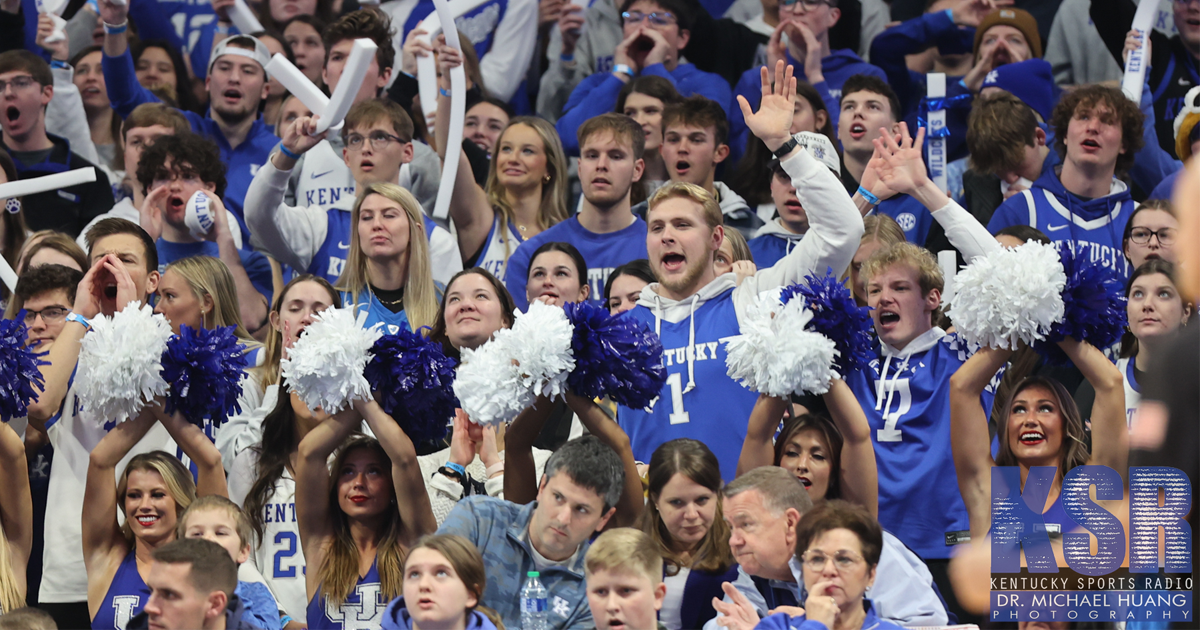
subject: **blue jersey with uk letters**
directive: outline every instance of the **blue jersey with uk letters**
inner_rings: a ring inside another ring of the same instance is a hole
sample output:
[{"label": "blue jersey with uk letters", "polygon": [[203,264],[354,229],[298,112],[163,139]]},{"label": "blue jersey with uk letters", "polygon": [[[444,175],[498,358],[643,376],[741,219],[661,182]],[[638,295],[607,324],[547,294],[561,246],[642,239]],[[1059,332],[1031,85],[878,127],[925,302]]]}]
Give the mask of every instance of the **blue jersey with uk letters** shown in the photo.
[{"label": "blue jersey with uk letters", "polygon": [[[324,278],[335,285],[344,270],[350,246],[352,225],[352,211],[334,207],[327,210],[327,231],[325,239],[307,267],[306,272]],[[431,237],[436,225],[433,221],[427,219],[424,224],[427,240]]]},{"label": "blue jersey with uk letters", "polygon": [[[861,404],[870,426],[878,467],[878,518],[882,526],[893,533],[925,560],[949,558],[952,545],[965,540],[969,533],[968,515],[960,493],[951,450],[949,390],[951,376],[972,354],[958,337],[935,328],[910,343],[913,351],[907,356],[885,356],[883,352],[871,362],[868,369],[848,374],[846,381]],[[981,400],[984,410],[991,410],[996,380],[984,390]]]},{"label": "blue jersey with uk letters", "polygon": [[368,574],[360,579],[341,606],[335,607],[325,596],[321,587],[318,588],[307,609],[308,630],[374,630],[380,627],[383,613],[388,602],[383,596],[376,562],[374,560]]},{"label": "blue jersey with uk letters", "polygon": [[570,243],[580,252],[588,268],[589,299],[596,303],[603,302],[604,286],[613,269],[634,260],[647,258],[646,238],[647,226],[642,219],[635,217],[631,225],[615,232],[600,234],[591,232],[582,226],[577,217],[571,217],[527,240],[510,256],[504,278],[505,283],[518,309],[523,310],[527,309],[526,288],[531,258],[534,252],[545,243],[556,242]]},{"label": "blue jersey with uk letters", "polygon": [[92,622],[92,630],[124,630],[131,618],[141,612],[149,598],[150,591],[138,571],[135,551],[131,549],[118,567],[108,590]]},{"label": "blue jersey with uk letters", "polygon": [[[705,443],[718,458],[723,479],[730,482],[735,476],[737,463],[746,434],[749,415],[759,395],[731,379],[727,374],[725,341],[741,333],[731,289],[699,305],[693,315],[693,321],[686,319],[676,323],[661,320],[659,333],[664,350],[664,362],[668,377],[662,393],[649,410],[620,407],[617,415],[619,423],[629,436],[635,459],[648,463],[655,449],[665,442],[679,438],[692,438]],[[632,317],[653,330],[655,326],[655,313],[646,307],[639,305],[623,316]],[[694,324],[694,344],[689,343]]]},{"label": "blue jersey with uk letters", "polygon": [[383,334],[396,334],[402,329],[411,329],[404,309],[394,313],[385,307],[371,291],[367,290],[363,293],[354,294],[344,291],[340,293],[343,305],[354,308],[355,316],[362,312],[366,312],[367,316],[364,327],[369,328],[381,323]]}]

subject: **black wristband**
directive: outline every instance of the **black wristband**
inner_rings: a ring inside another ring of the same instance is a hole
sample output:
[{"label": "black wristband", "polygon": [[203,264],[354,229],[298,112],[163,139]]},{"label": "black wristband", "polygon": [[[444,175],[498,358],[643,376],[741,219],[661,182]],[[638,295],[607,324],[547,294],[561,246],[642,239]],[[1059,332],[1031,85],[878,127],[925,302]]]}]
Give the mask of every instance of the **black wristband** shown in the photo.
[{"label": "black wristband", "polygon": [[782,160],[796,148],[799,144],[798,140],[793,136],[786,142],[772,153],[776,158]]}]

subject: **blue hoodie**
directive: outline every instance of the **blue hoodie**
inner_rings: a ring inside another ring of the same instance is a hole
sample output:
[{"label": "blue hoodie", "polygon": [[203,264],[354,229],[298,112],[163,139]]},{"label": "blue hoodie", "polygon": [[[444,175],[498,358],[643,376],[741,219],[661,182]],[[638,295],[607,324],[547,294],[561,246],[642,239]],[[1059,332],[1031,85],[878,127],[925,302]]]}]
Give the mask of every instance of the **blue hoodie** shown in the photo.
[{"label": "blue hoodie", "polygon": [[[824,623],[814,620],[809,620],[804,616],[791,617],[784,613],[776,613],[761,620],[754,630],[829,630]],[[870,600],[864,598],[864,606],[866,610],[866,615],[863,621],[862,630],[902,630],[902,627],[890,621],[879,618],[875,612]]]},{"label": "blue hoodie", "polygon": [[1067,191],[1061,182],[1055,168],[1045,169],[1032,188],[1008,199],[997,209],[988,225],[989,231],[994,234],[1007,227],[1021,224],[1033,226],[1048,236],[1058,247],[1069,246],[1079,251],[1090,247],[1090,259],[1100,262],[1114,271],[1124,280],[1129,278],[1132,268],[1123,253],[1122,240],[1124,228],[1136,206],[1125,183],[1113,178],[1109,195],[1089,200],[1085,200]]},{"label": "blue hoodie", "polygon": [[[959,54],[970,53],[973,49],[975,28],[960,28],[952,21],[951,10],[947,9],[908,20],[882,32],[871,42],[870,57],[887,75],[889,84],[895,92],[904,111],[896,113],[900,120],[916,112],[919,104],[926,94],[926,74],[909,70],[905,61],[905,55],[920,53],[934,44],[942,54]],[[955,83],[961,77],[948,77],[948,83]]]},{"label": "blue hoodie", "polygon": [[[403,597],[398,597],[388,604],[381,621],[380,630],[411,630],[414,626],[412,618],[408,611]],[[472,610],[467,614],[466,630],[496,630],[496,626],[487,616],[476,610]]]},{"label": "blue hoodie", "polygon": [[[567,155],[578,156],[580,148],[577,133],[578,127],[591,118],[615,110],[619,94],[625,83],[609,72],[596,72],[584,79],[572,92],[564,109],[564,113],[555,125]],[[683,97],[696,95],[703,96],[718,103],[728,113],[732,101],[728,83],[719,75],[702,71],[690,63],[680,62],[674,70],[668,71],[663,64],[652,64],[641,71],[640,76],[658,76],[669,81]]]},{"label": "blue hoodie", "polygon": [[[833,50],[821,60],[822,71],[825,81],[813,85],[824,101],[829,114],[831,125],[836,131],[843,83],[851,76],[861,74],[875,76],[886,82],[887,78],[883,70],[866,62],[850,49]],[[730,115],[730,142],[731,152],[727,162],[735,165],[744,154],[750,133],[736,99],[738,95],[744,96],[753,110],[757,110],[761,101],[761,66],[755,66],[743,73],[734,89],[734,97],[728,108]],[[792,59],[789,52],[787,60],[794,68],[794,75],[798,81],[807,81],[802,64]]]}]

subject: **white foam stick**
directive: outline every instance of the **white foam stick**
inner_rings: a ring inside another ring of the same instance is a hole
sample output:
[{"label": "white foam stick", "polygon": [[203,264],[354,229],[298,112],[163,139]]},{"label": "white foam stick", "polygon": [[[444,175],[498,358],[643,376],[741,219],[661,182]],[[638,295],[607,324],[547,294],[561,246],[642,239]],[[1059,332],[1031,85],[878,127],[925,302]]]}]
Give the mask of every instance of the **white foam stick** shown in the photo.
[{"label": "white foam stick", "polygon": [[294,95],[315,115],[323,115],[329,104],[329,98],[283,55],[276,53],[266,66],[266,70],[271,77],[280,81],[284,88]]},{"label": "white foam stick", "polygon": [[944,279],[943,295],[952,295],[955,278],[957,271],[957,253],[953,250],[938,251],[937,259],[943,273]]},{"label": "white foam stick", "polygon": [[361,38],[355,40],[344,68],[327,106],[318,120],[314,133],[318,134],[339,126],[353,103],[354,98],[363,82],[371,61],[378,47],[371,39]]},{"label": "white foam stick", "polygon": [[9,290],[11,293],[15,293],[18,277],[14,270],[7,261],[0,255],[0,279]]},{"label": "white foam stick", "polygon": [[1146,70],[1150,61],[1147,56],[1147,49],[1152,26],[1159,6],[1158,2],[1151,0],[1141,0],[1136,11],[1131,28],[1139,31],[1142,35],[1142,42],[1140,47],[1130,51],[1125,63],[1125,72],[1122,79],[1122,91],[1135,103],[1140,103],[1142,93],[1144,85]]},{"label": "white foam stick", "polygon": [[[436,111],[436,101],[438,93],[436,63],[432,56],[417,57],[419,93],[421,106],[427,118],[427,124],[432,128],[432,113]],[[419,38],[426,43],[430,45],[442,30],[442,24],[469,12],[491,0],[454,0],[453,5],[449,7],[448,16],[444,20],[438,12],[431,13],[419,23],[417,28],[427,32]]]},{"label": "white foam stick", "polygon": [[30,179],[21,180],[0,184],[0,199],[5,199],[61,189],[84,183],[96,181],[96,172],[94,167],[86,167]]},{"label": "white foam stick", "polygon": [[[433,215],[435,219],[446,220],[449,215],[449,208],[452,192],[457,174],[462,147],[466,92],[464,67],[460,65],[450,70],[451,88],[451,107],[447,143],[438,194]],[[447,24],[454,24],[454,16],[447,0],[434,0],[435,9],[441,20]],[[448,46],[461,52],[462,48],[457,28],[451,28],[445,31],[445,38]]]},{"label": "white foam stick", "polygon": [[263,26],[249,7],[244,0],[235,0],[234,5],[229,8],[229,16],[232,22],[241,34],[250,34],[260,32],[265,30]]},{"label": "white foam stick", "polygon": [[[945,138],[934,137],[934,132],[946,128],[946,113],[944,109],[929,111],[927,122],[928,126],[925,144],[927,148],[926,152],[929,176],[941,191],[947,191]],[[927,77],[927,97],[932,98],[944,98],[946,94],[946,75],[942,73],[929,73]]]},{"label": "white foam stick", "polygon": [[46,43],[52,43],[64,40],[66,36],[65,31],[66,20],[59,15],[65,7],[66,3],[59,0],[36,0],[36,6],[39,14],[49,15],[53,21],[54,25],[52,32],[45,40]]}]

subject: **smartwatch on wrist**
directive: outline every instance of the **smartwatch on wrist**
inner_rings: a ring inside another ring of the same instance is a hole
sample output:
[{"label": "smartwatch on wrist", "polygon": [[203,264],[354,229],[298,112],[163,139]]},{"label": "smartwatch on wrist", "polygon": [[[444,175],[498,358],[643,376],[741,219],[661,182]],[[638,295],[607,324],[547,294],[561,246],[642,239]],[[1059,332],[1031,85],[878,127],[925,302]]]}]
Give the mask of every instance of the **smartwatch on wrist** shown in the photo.
[{"label": "smartwatch on wrist", "polygon": [[795,149],[800,144],[794,136],[789,138],[786,142],[773,152],[774,157],[781,160],[783,159]]}]

